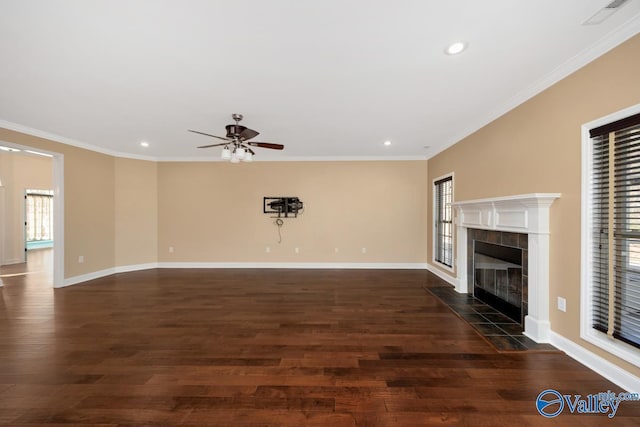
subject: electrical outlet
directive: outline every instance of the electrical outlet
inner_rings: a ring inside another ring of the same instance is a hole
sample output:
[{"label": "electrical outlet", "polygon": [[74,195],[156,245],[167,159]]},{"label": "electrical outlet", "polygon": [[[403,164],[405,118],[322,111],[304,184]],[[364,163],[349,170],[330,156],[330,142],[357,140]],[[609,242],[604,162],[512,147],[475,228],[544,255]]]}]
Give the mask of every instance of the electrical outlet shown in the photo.
[{"label": "electrical outlet", "polygon": [[174,247],[172,246],[171,245],[168,249],[169,253],[174,253]]},{"label": "electrical outlet", "polygon": [[82,255],[81,254],[78,258],[78,263],[84,263],[84,256]]},{"label": "electrical outlet", "polygon": [[558,297],[557,300],[557,306],[558,310],[563,311],[561,312],[566,312],[566,299],[561,297]]},{"label": "electrical outlet", "polygon": [[294,250],[294,251],[296,254],[299,253],[299,249],[297,246]]},{"label": "electrical outlet", "polygon": [[270,253],[271,251],[271,250],[270,246],[266,246],[265,251],[266,253]]},{"label": "electrical outlet", "polygon": [[363,253],[361,254],[365,254],[367,253],[367,249],[366,247],[362,247],[361,252]]}]

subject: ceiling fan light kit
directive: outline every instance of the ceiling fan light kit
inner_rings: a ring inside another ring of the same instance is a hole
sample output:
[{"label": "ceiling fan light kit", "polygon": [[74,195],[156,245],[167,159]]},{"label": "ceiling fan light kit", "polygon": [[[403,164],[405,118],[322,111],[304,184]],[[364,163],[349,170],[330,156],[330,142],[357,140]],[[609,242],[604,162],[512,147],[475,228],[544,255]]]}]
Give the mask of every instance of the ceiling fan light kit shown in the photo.
[{"label": "ceiling fan light kit", "polygon": [[239,124],[243,117],[241,114],[236,113],[231,115],[235,123],[224,126],[227,132],[225,137],[217,136],[194,130],[188,130],[192,132],[226,141],[222,143],[200,146],[197,148],[207,148],[219,146],[223,146],[221,154],[221,159],[228,160],[232,163],[238,163],[241,161],[248,162],[252,162],[255,152],[249,147],[254,147],[281,150],[285,147],[281,144],[277,144],[264,142],[247,141],[257,136],[260,133]]}]

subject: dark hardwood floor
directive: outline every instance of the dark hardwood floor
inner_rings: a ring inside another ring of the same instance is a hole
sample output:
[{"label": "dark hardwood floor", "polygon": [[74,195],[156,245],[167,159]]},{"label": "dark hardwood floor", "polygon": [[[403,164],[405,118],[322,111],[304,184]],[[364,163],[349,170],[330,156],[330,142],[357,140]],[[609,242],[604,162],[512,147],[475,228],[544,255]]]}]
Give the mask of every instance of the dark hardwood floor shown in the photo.
[{"label": "dark hardwood floor", "polygon": [[153,270],[121,274],[62,289],[50,289],[50,275],[44,271],[21,275],[19,266],[2,269],[3,281],[0,311],[0,422],[4,425],[79,425],[128,426],[136,425],[305,426],[412,426],[435,425],[499,426],[557,425],[570,426],[640,425],[640,402],[622,402],[614,419],[601,414],[577,415],[566,410],[557,418],[548,420],[536,412],[535,399],[543,389],[556,389],[564,394],[588,394],[621,389],[560,352],[498,353],[476,330],[423,288],[446,285],[426,271],[316,270]]}]

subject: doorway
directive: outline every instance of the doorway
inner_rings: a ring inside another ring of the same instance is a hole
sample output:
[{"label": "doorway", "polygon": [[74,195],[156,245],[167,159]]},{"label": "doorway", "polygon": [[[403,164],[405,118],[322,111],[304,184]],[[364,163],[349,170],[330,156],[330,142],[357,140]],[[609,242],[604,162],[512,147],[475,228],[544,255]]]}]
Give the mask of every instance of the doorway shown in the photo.
[{"label": "doorway", "polygon": [[[3,271],[11,270],[11,265],[25,263],[42,257],[28,257],[28,250],[47,250],[46,262],[42,262],[49,270],[49,286],[58,287],[64,286],[64,229],[63,158],[62,154],[6,142],[0,141],[0,281]],[[46,189],[46,191],[36,190],[31,189]]]}]

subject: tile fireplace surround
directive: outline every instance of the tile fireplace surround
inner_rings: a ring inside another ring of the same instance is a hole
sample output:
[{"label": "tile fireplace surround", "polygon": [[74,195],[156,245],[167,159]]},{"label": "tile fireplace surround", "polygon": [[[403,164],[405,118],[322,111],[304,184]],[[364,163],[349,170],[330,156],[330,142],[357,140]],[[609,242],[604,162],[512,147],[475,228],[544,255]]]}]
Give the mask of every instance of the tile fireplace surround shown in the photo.
[{"label": "tile fireplace surround", "polygon": [[549,209],[554,200],[560,197],[560,193],[534,193],[520,195],[454,202],[453,207],[457,213],[457,264],[456,291],[460,293],[468,293],[468,275],[474,273],[468,271],[469,260],[467,236],[470,229],[499,231],[528,234],[528,262],[526,268],[528,272],[528,309],[524,323],[524,334],[538,343],[549,343],[550,324],[549,319]]}]

